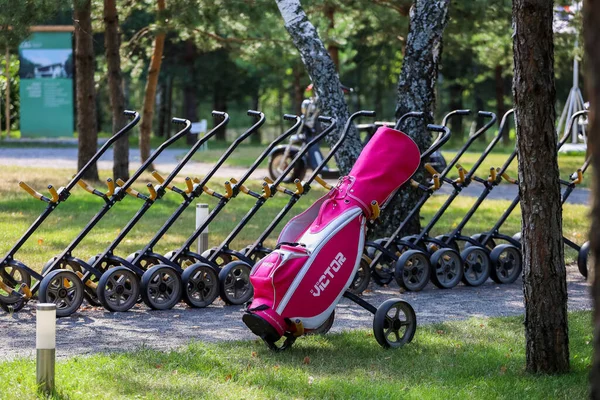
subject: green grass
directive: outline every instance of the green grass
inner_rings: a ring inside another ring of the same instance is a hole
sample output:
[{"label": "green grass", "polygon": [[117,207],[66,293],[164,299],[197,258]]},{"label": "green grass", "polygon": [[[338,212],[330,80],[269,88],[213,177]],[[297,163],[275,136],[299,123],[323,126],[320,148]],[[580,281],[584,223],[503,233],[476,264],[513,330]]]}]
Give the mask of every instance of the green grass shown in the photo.
[{"label": "green grass", "polygon": [[[143,348],[137,351],[117,354],[76,357],[56,363],[56,399],[118,399],[140,398],[147,399],[232,398],[255,399],[273,398],[342,399],[503,399],[581,399],[587,397],[588,377],[591,366],[591,312],[569,313],[571,372],[558,376],[535,375],[524,372],[525,358],[522,317],[480,319],[420,326],[413,341],[401,349],[385,350],[379,347],[370,331],[362,330],[299,339],[291,350],[281,353],[272,353],[259,341],[212,343],[194,342],[176,351],[161,352]],[[0,363],[0,398],[32,398],[36,396],[34,359],[20,359]]]},{"label": "green grass", "polygon": [[[41,191],[50,183],[58,187],[67,182],[73,171],[65,170],[48,170],[32,168],[5,167],[0,185],[0,253],[5,254],[43,210],[45,205],[29,196],[18,187],[18,181],[23,180]],[[60,205],[34,234],[17,255],[17,259],[39,271],[46,261],[63,250],[95,213],[102,207],[103,201],[77,187],[67,201]],[[102,251],[115,237],[139,208],[142,201],[128,197],[111,211],[83,241],[73,254],[85,260]],[[180,203],[180,197],[170,192],[159,202],[155,204],[116,250],[116,254],[125,256],[143,247]],[[210,243],[213,247],[219,244],[254,203],[254,199],[243,195],[231,201],[210,227]],[[253,242],[287,201],[286,197],[278,195],[268,201],[241,233],[233,243],[232,248],[241,248]],[[589,207],[584,205],[568,205],[563,209],[563,228],[565,236],[580,244],[584,242],[589,228]],[[180,246],[193,230],[195,222],[195,207],[189,207],[154,250],[164,253]],[[485,201],[463,232],[469,235],[489,229],[509,203],[508,201]],[[431,233],[435,235],[446,233],[453,229],[476,199],[460,195]],[[324,190],[316,187],[302,199],[266,243],[273,247],[279,230],[290,217],[305,209],[317,198],[324,194]],[[445,196],[434,196],[423,208],[422,216],[426,222],[445,200]],[[506,223],[503,232],[511,235],[520,230],[520,217],[517,209]],[[145,190],[143,183],[154,180],[146,173],[134,187],[141,191]],[[212,210],[215,204],[214,198],[204,195],[198,200],[209,204]],[[218,178],[208,186],[219,189],[223,180]],[[573,261],[575,254],[571,251],[566,251],[567,262]],[[258,182],[250,182],[250,186],[258,189]],[[109,171],[101,171],[101,176],[110,176]],[[183,186],[180,178],[177,184]],[[99,182],[96,187],[103,189]]]}]

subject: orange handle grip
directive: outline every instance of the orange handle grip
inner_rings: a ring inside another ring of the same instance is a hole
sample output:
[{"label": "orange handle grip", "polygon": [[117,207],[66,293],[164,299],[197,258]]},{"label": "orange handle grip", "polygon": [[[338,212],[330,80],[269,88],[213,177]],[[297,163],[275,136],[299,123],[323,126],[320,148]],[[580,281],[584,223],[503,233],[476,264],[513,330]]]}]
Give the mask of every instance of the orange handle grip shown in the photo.
[{"label": "orange handle grip", "polygon": [[419,188],[420,184],[416,181],[413,179],[410,180],[410,185],[414,188]]},{"label": "orange handle grip", "polygon": [[299,179],[295,179],[294,181],[295,187],[296,185],[296,190],[294,194],[300,196],[298,195],[302,195],[304,192],[304,187],[302,183]]},{"label": "orange handle grip", "polygon": [[192,180],[190,177],[186,177],[185,180],[186,188],[185,192],[188,194],[190,194],[194,189]]},{"label": "orange handle grip", "polygon": [[150,194],[149,198],[152,202],[153,201],[157,198],[157,193],[154,187],[151,183],[147,183],[147,185],[146,185]]},{"label": "orange handle grip", "polygon": [[371,219],[372,220],[374,220],[378,218],[380,214],[380,208],[377,201],[375,200],[373,200],[370,205],[371,205],[372,214]]},{"label": "orange handle grip", "polygon": [[490,169],[490,173],[488,178],[488,182],[492,183],[492,182],[496,181],[497,177],[497,172],[496,168],[492,167]]},{"label": "orange handle grip", "polygon": [[441,186],[441,182],[440,179],[439,174],[435,174],[431,177],[433,178],[433,185],[432,189],[434,190],[438,190]]},{"label": "orange handle grip", "polygon": [[438,174],[439,176],[439,172],[435,170],[435,169],[431,164],[427,163],[424,166],[427,171],[432,175]]},{"label": "orange handle grip", "polygon": [[[126,189],[126,193],[134,197],[138,198],[140,197],[140,193],[130,187]],[[118,178],[116,184],[120,187],[122,187],[125,183],[122,179]]]},{"label": "orange handle grip", "polygon": [[465,182],[465,170],[461,167],[459,167],[458,169],[459,177],[453,182],[457,183],[461,183],[461,184]]},{"label": "orange handle grip", "polygon": [[318,183],[326,189],[329,190],[333,189],[332,188],[332,186],[325,181],[321,176],[318,175],[314,177],[317,182]]},{"label": "orange handle grip", "polygon": [[203,189],[204,192],[211,196],[213,196],[215,193],[215,191],[206,186],[204,186]]},{"label": "orange handle grip", "polygon": [[233,197],[233,190],[230,182],[228,181],[227,180],[224,184],[225,189],[226,193],[225,197],[229,199],[229,198]]},{"label": "orange handle grip", "polygon": [[106,181],[107,187],[108,187],[108,191],[106,192],[106,196],[109,197],[111,197],[114,193],[115,189],[115,185],[114,181],[110,178],[109,177]]},{"label": "orange handle grip", "polygon": [[[151,174],[161,185],[163,184],[165,180],[164,179],[157,171],[153,171]],[[169,189],[173,191],[174,191],[174,185],[172,184],[170,184],[166,187]]]},{"label": "orange handle grip", "polygon": [[509,182],[513,184],[517,184],[518,183],[516,179],[511,178],[506,172],[502,173],[502,178]]},{"label": "orange handle grip", "polygon": [[576,178],[572,183],[576,185],[580,184],[583,180],[583,174],[582,169],[578,169],[576,172]]},{"label": "orange handle grip", "polygon": [[199,183],[201,182],[199,178],[196,177],[192,179],[194,183]]},{"label": "orange handle grip", "polygon": [[238,183],[237,179],[233,178],[230,178],[229,182],[236,184],[240,191],[246,194],[249,194],[249,190],[245,185],[241,184],[242,185],[237,185],[238,184]]},{"label": "orange handle grip", "polygon": [[52,185],[48,185],[48,189],[50,193],[51,197],[51,201],[52,203],[56,203],[58,202],[59,198],[58,194],[56,190]]},{"label": "orange handle grip", "polygon": [[266,176],[262,179],[269,184],[273,184],[274,182],[273,180]]},{"label": "orange handle grip", "polygon": [[263,193],[262,197],[266,199],[272,196],[272,192],[268,182],[263,182],[262,185],[264,193]]},{"label": "orange handle grip", "polygon": [[90,185],[82,179],[80,179],[77,183],[78,185],[86,191],[92,194],[95,194],[96,189]]}]

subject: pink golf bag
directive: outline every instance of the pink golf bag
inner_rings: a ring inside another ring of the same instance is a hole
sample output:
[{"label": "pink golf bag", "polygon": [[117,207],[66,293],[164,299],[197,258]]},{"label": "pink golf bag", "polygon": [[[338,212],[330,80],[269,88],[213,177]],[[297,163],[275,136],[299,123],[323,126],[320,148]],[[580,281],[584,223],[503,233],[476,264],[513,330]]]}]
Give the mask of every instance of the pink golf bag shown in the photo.
[{"label": "pink golf bag", "polygon": [[[254,299],[248,307],[243,317],[244,323],[272,349],[279,349],[275,344],[283,335],[287,338],[282,348],[290,347],[295,338],[327,324],[337,304],[351,283],[358,269],[363,250],[367,220],[378,217],[379,208],[398,188],[410,179],[420,165],[420,152],[413,140],[403,133],[386,127],[378,129],[361,153],[350,173],[339,180],[337,185],[305,211],[292,219],[283,229],[278,239],[277,249],[254,265],[250,278],[254,291]],[[373,312],[374,307],[358,297],[353,300]]]}]

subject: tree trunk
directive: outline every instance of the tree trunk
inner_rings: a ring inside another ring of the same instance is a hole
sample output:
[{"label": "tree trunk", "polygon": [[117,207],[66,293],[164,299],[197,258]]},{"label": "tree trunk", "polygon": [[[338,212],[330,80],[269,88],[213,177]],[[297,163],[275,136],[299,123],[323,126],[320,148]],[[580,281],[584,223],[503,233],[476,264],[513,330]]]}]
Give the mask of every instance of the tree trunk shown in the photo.
[{"label": "tree trunk", "polygon": [[[105,53],[107,62],[109,91],[110,102],[112,113],[112,129],[114,134],[127,123],[127,119],[123,112],[125,108],[125,99],[123,91],[123,81],[121,72],[120,55],[120,40],[118,18],[118,14],[116,6],[116,0],[104,0],[105,47]],[[129,180],[129,138],[125,136],[116,141],[114,145],[114,153],[113,176],[115,181],[119,178],[125,181]]]},{"label": "tree trunk", "polygon": [[[311,79],[318,98],[319,106],[322,115],[335,118],[338,123],[336,131],[326,138],[330,146],[334,144],[341,133],[342,129],[350,114],[342,92],[339,78],[334,64],[318,35],[317,31],[308,19],[298,0],[276,0],[277,5],[284,20],[285,26],[301,56],[302,60]],[[353,127],[343,144],[335,155],[336,162],[342,174],[347,174],[350,170],[362,148],[357,130]]]},{"label": "tree trunk", "polygon": [[11,79],[10,70],[10,55],[9,48],[7,45],[5,56],[5,71],[6,83],[5,106],[5,121],[6,137],[9,138],[10,136],[11,125],[10,122],[10,103],[11,99],[10,92],[10,77]]},{"label": "tree trunk", "polygon": [[[423,111],[428,117],[421,119],[409,118],[401,129],[414,139],[422,152],[431,145],[431,135],[426,129],[426,125],[432,122],[432,115],[435,105],[435,89],[439,65],[441,61],[443,32],[447,23],[450,0],[417,0],[410,13],[410,27],[406,43],[404,59],[398,85],[398,97],[395,115],[397,119],[409,111]],[[376,226],[374,232],[375,236],[380,237],[389,235],[398,227],[408,213],[416,204],[421,195],[419,191],[408,188],[401,192],[388,207],[387,211],[383,214],[382,223]],[[404,234],[417,233],[420,229],[420,218],[418,213],[408,225]],[[423,171],[421,167],[416,176],[417,181],[423,179]]]},{"label": "tree trunk", "polygon": [[[497,65],[495,68],[495,80],[496,102],[496,114],[498,117],[498,125],[500,126],[502,116],[506,113],[507,109],[504,100],[504,88],[503,69],[502,65]],[[507,131],[502,138],[504,144],[506,145],[510,144],[510,137]]]},{"label": "tree trunk", "polygon": [[329,54],[332,60],[335,65],[337,71],[339,72],[339,49],[338,45],[335,41],[331,36],[333,31],[335,27],[335,13],[336,9],[333,4],[327,4],[325,7],[325,15],[328,21],[328,30],[329,42],[327,48]]},{"label": "tree trunk", "polygon": [[[152,123],[154,111],[156,91],[163,53],[166,33],[161,29],[157,34],[155,38],[154,46],[149,68],[148,73],[144,99],[142,120],[140,130],[140,150],[142,162],[146,161],[149,158],[151,150],[150,141],[152,129]],[[158,17],[162,19],[162,14],[165,9],[165,0],[157,0],[158,6]]]},{"label": "tree trunk", "polygon": [[[94,76],[95,69],[94,64],[94,54],[91,21],[91,0],[74,0],[74,18],[76,22],[75,33],[75,56],[77,115],[78,143],[78,170],[82,168],[93,156],[97,150],[97,130],[96,107],[96,98]],[[84,174],[82,178],[95,181],[99,180],[97,166],[95,165]]]},{"label": "tree trunk", "polygon": [[160,83],[158,87],[159,106],[158,113],[158,125],[157,136],[163,138],[166,136],[167,112],[167,86],[168,78],[164,82]]},{"label": "tree trunk", "polygon": [[557,140],[555,126],[555,106],[556,97],[554,77],[553,10],[553,0],[513,0],[513,23],[514,71],[513,90],[517,131],[517,145],[522,219],[523,283],[525,311],[526,369],[533,373],[560,373],[569,371],[568,327],[567,322],[567,291],[562,238],[562,214],[557,156]]},{"label": "tree trunk", "polygon": [[600,257],[600,173],[600,122],[598,118],[600,114],[600,80],[597,73],[600,67],[600,32],[597,28],[600,23],[600,3],[589,0],[584,0],[583,23],[586,61],[585,78],[587,96],[590,102],[589,115],[588,144],[588,150],[591,154],[594,173],[592,177],[593,181],[593,203],[591,212],[592,222],[590,233],[590,256],[592,260],[593,269],[589,273],[588,279],[592,279],[592,289],[594,304],[593,322],[594,326],[594,352],[590,379],[591,389],[590,394],[592,399],[600,399]]},{"label": "tree trunk", "polygon": [[[464,87],[460,84],[455,83],[449,87],[450,97],[450,110],[464,109],[463,102],[463,95]],[[456,141],[461,141],[464,139],[463,122],[463,118],[454,118],[450,121],[451,125],[452,138]]]}]

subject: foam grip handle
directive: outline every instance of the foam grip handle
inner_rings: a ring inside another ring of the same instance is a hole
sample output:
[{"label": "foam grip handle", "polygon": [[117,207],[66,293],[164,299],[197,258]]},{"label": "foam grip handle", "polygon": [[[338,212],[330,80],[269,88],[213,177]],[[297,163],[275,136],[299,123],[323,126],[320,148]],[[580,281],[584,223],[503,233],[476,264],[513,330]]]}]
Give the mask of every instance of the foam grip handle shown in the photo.
[{"label": "foam grip handle", "polygon": [[324,122],[331,123],[333,119],[332,117],[324,116],[319,116],[318,119],[320,122]]},{"label": "foam grip handle", "polygon": [[488,177],[488,182],[491,182],[489,183],[496,181],[497,176],[497,172],[496,168],[492,167],[490,169],[489,179]]},{"label": "foam grip handle", "polygon": [[96,189],[83,180],[81,178],[77,183],[79,186],[88,192],[92,194],[96,194],[94,193]]},{"label": "foam grip handle", "polygon": [[410,181],[410,185],[414,188],[419,188],[420,186],[420,185],[416,180],[412,179]]},{"label": "foam grip handle", "polygon": [[424,166],[427,171],[432,175],[436,175],[437,173],[439,176],[439,173],[431,164],[427,163]]},{"label": "foam grip handle", "polygon": [[236,184],[241,192],[246,193],[244,194],[249,194],[249,189],[244,185],[243,184],[239,185],[237,179],[233,178],[230,178],[229,182]]},{"label": "foam grip handle", "polygon": [[439,174],[435,174],[432,176],[433,180],[433,190],[437,190],[441,187],[440,176]]},{"label": "foam grip handle", "polygon": [[225,197],[228,198],[234,197],[233,196],[233,190],[230,182],[228,181],[227,180],[224,184],[225,189],[226,193]]},{"label": "foam grip handle", "polygon": [[157,193],[154,187],[151,183],[147,183],[147,185],[146,185],[150,194],[149,198],[152,202],[153,201],[157,198]]},{"label": "foam grip handle", "polygon": [[578,169],[576,172],[576,179],[574,179],[572,183],[576,185],[580,184],[583,180],[583,174],[582,169]]},{"label": "foam grip handle", "polygon": [[260,111],[252,110],[248,110],[247,113],[248,116],[261,117],[262,113]]},{"label": "foam grip handle", "polygon": [[283,117],[284,120],[295,120],[300,117],[295,115],[289,114],[284,114]]},{"label": "foam grip handle", "polygon": [[51,202],[56,203],[58,202],[59,198],[58,194],[56,190],[52,185],[48,185],[48,187],[47,187],[50,193],[51,197]]},{"label": "foam grip handle", "polygon": [[262,185],[264,193],[263,196],[265,199],[271,197],[272,195],[271,189],[268,183],[267,182],[263,182]]},{"label": "foam grip handle", "polygon": [[[139,197],[140,193],[130,187],[126,189],[126,193],[134,197]],[[120,187],[122,187],[125,183],[122,179],[118,178],[116,184]]]},{"label": "foam grip handle", "polygon": [[164,178],[160,175],[158,171],[154,171],[151,173],[154,178],[161,184],[164,182]]},{"label": "foam grip handle", "polygon": [[304,188],[302,183],[299,179],[295,179],[294,182],[296,189],[295,194],[298,195],[302,195],[304,192]]},{"label": "foam grip handle", "polygon": [[130,110],[124,110],[123,113],[124,115],[129,116],[131,117],[136,115],[137,113],[136,111]]},{"label": "foam grip handle", "polygon": [[472,110],[466,109],[460,109],[462,110],[457,110],[454,112],[458,115],[467,116],[465,115],[470,115],[471,111]]},{"label": "foam grip handle", "polygon": [[273,184],[274,182],[273,180],[266,176],[262,179],[269,184]]},{"label": "foam grip handle", "polygon": [[175,124],[186,124],[188,122],[187,119],[179,118],[176,117],[172,118],[171,122]]},{"label": "foam grip handle", "polygon": [[364,110],[359,111],[359,112],[361,116],[374,117],[376,116],[376,111]]},{"label": "foam grip handle", "polygon": [[221,111],[213,110],[211,114],[214,117],[221,116],[219,117],[223,117],[227,114],[226,113]]},{"label": "foam grip handle", "polygon": [[192,179],[194,183],[198,183],[197,184],[201,182],[199,178],[196,177]]},{"label": "foam grip handle", "polygon": [[511,183],[516,184],[517,184],[517,180],[512,178],[505,172],[501,174],[502,178]]},{"label": "foam grip handle", "polygon": [[114,193],[115,189],[115,185],[114,181],[110,178],[109,177],[106,181],[106,183],[108,190],[106,193],[107,198],[108,197],[111,197]]},{"label": "foam grip handle", "polygon": [[458,170],[459,175],[458,182],[460,183],[464,183],[465,181],[465,172],[464,168],[460,167]]},{"label": "foam grip handle", "polygon": [[494,116],[494,113],[486,111],[479,111],[478,114],[480,116],[491,118]]},{"label": "foam grip handle", "polygon": [[188,194],[190,194],[193,190],[193,183],[191,178],[190,177],[186,177],[185,180],[186,188],[185,192]]},{"label": "foam grip handle", "polygon": [[379,218],[380,212],[380,208],[378,202],[375,200],[373,200],[370,205],[371,205],[372,214],[371,219],[374,220],[378,218]]},{"label": "foam grip handle", "polygon": [[215,191],[211,189],[207,186],[206,185],[202,188],[204,192],[211,196],[213,196],[215,193]]},{"label": "foam grip handle", "polygon": [[316,175],[314,179],[322,186],[326,189],[329,190],[333,189],[332,188],[332,186],[325,181],[321,176],[317,175]]}]

